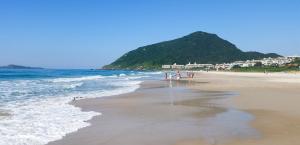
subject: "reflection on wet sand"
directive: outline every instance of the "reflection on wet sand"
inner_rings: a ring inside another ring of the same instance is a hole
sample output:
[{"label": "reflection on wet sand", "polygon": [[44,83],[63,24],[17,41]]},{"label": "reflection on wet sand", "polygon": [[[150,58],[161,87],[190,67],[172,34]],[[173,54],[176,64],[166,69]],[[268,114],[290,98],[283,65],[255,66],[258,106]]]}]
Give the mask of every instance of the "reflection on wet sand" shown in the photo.
[{"label": "reflection on wet sand", "polygon": [[[174,91],[180,90],[184,86],[201,85],[202,83],[196,83],[188,81],[178,81],[174,82],[170,82],[173,84],[169,84],[169,88],[172,93],[168,93],[170,94],[174,105],[179,105],[186,106],[195,107],[199,108],[199,111],[195,112],[191,115],[202,119],[199,122],[199,130],[202,132],[198,134],[204,138],[210,144],[215,144],[224,142],[228,141],[232,139],[240,139],[259,138],[260,134],[253,128],[249,126],[250,121],[255,118],[250,114],[222,104],[217,100],[225,100],[232,96],[236,96],[238,94],[234,92],[222,91],[205,91],[196,89],[196,90],[187,89],[184,93],[184,98],[180,98],[180,93]],[[208,82],[203,82],[204,83]]]},{"label": "reflection on wet sand", "polygon": [[235,94],[235,92],[193,90],[186,87],[188,85],[200,85],[204,83],[190,83],[187,81],[148,81],[143,83],[140,89],[135,92],[118,96],[94,99],[79,100],[75,105],[81,107],[85,110],[92,110],[101,112],[104,114],[91,120],[92,126],[80,130],[79,132],[68,135],[62,140],[50,143],[50,145],[74,145],[78,144],[101,145],[114,145],[118,144],[127,145],[139,145],[143,144],[152,145],[169,145],[180,144],[181,141],[188,140],[200,139],[208,144],[212,144],[226,142],[233,139],[238,139],[258,137],[258,133],[254,129],[249,126],[249,122],[253,119],[252,115],[229,107],[224,104],[219,100],[225,100]]}]

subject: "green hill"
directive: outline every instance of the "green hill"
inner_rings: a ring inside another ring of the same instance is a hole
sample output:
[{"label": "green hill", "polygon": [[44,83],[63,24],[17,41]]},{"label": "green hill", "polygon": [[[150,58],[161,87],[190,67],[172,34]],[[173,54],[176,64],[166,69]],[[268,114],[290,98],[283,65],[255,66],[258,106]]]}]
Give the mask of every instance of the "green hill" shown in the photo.
[{"label": "green hill", "polygon": [[160,69],[162,64],[171,64],[175,63],[180,64],[186,64],[190,62],[205,63],[213,63],[211,64],[220,63],[231,62],[239,60],[256,59],[267,57],[278,57],[279,55],[274,53],[266,54],[261,53],[257,52],[244,52],[239,49],[233,44],[221,38],[214,34],[198,31],[183,37],[174,40],[162,42],[146,46],[140,47],[125,54],[118,59],[114,62],[110,64],[103,67],[103,69]]}]

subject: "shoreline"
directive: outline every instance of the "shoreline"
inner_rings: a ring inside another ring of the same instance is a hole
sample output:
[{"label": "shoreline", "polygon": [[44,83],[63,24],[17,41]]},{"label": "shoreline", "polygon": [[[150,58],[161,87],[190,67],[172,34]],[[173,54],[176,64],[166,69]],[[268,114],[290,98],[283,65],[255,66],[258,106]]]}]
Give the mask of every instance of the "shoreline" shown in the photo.
[{"label": "shoreline", "polygon": [[[248,126],[253,117],[249,114],[229,107],[221,102],[236,94],[228,91],[207,91],[189,88],[190,85],[194,86],[203,83],[198,83],[182,81],[173,81],[171,88],[168,81],[145,81],[138,90],[134,92],[115,96],[91,99],[86,99],[75,102],[75,106],[82,108],[82,111],[92,111],[101,112],[102,116],[95,116],[92,120],[88,121],[91,125],[76,132],[68,134],[61,140],[51,142],[47,145],[56,145],[87,144],[91,145],[102,144],[113,145],[122,143],[122,145],[138,145],[147,143],[151,145],[164,144],[177,144],[187,139],[192,140],[200,137],[205,142],[211,143],[218,142],[226,142],[234,138],[257,138],[256,131]],[[236,127],[224,123],[222,117],[236,123]],[[234,131],[236,128],[240,134],[225,135],[229,131]],[[240,122],[235,122],[236,118],[240,119]],[[223,133],[218,133],[217,130]],[[149,137],[149,134],[154,135]],[[214,127],[219,126],[219,128]]]},{"label": "shoreline", "polygon": [[[254,135],[239,137],[234,137],[227,141],[218,141],[207,139],[203,137],[199,139],[200,132],[191,128],[178,135],[165,135],[164,131],[172,131],[173,127],[159,126],[168,130],[160,131],[160,136],[156,136],[157,129],[149,132],[155,137],[147,137],[144,133],[151,129],[150,124],[158,124],[150,121],[158,117],[163,120],[161,116],[152,113],[156,113],[166,109],[170,111],[169,107],[164,108],[160,106],[162,104],[167,105],[166,102],[160,102],[158,108],[154,109],[150,106],[145,107],[137,103],[149,103],[156,106],[159,101],[143,94],[151,89],[153,94],[158,93],[155,90],[169,87],[167,81],[152,81],[156,83],[145,85],[144,81],[140,88],[134,92],[120,95],[93,99],[87,99],[76,101],[74,105],[83,109],[81,111],[90,111],[103,112],[103,114],[88,121],[91,125],[72,133],[68,134],[61,140],[51,142],[47,145],[90,144],[88,145],[99,144],[115,145],[121,143],[124,145],[146,144],[194,145],[221,144],[240,145],[238,144],[252,145],[257,144],[272,145],[279,142],[282,145],[295,145],[298,141],[300,131],[296,130],[300,128],[300,113],[297,101],[299,102],[299,97],[297,97],[299,86],[298,75],[290,77],[290,75],[274,74],[268,75],[259,73],[255,73],[250,75],[246,73],[202,72],[197,72],[196,78],[192,80],[186,79],[182,86],[191,90],[184,92],[183,88],[178,92],[183,92],[188,94],[193,91],[199,94],[202,91],[215,92],[236,92],[239,94],[229,94],[235,97],[230,97],[221,102],[211,99],[196,101],[192,99],[188,101],[173,102],[175,106],[179,105],[188,107],[194,107],[200,104],[202,108],[211,105],[214,109],[207,112],[199,112],[199,108],[192,111],[193,117],[200,117],[200,122],[212,114],[216,115],[226,111],[219,108],[235,108],[243,112],[237,116],[243,116],[252,115],[253,119],[247,120],[243,127],[249,125],[251,129],[258,130]],[[144,114],[133,109],[132,106],[139,108],[143,108],[146,113],[148,110],[151,115]],[[178,116],[175,115],[173,119],[187,119],[181,114]],[[137,119],[137,125],[130,123],[132,118]],[[181,122],[175,126],[189,128]],[[142,138],[133,142],[132,136]],[[135,127],[144,130],[144,132],[136,131]],[[193,127],[203,126],[200,123]],[[171,93],[170,92],[161,92],[161,94]],[[118,116],[125,111],[125,115]],[[127,133],[123,131],[134,130]],[[188,83],[196,83],[196,85],[192,85]],[[193,134],[189,134],[188,130],[193,133]],[[123,121],[114,121],[119,119]],[[147,121],[146,125],[142,123]],[[193,137],[194,133],[198,135]],[[286,95],[287,98],[281,97]],[[223,97],[227,95],[222,94]],[[218,96],[219,94],[213,94]]]}]

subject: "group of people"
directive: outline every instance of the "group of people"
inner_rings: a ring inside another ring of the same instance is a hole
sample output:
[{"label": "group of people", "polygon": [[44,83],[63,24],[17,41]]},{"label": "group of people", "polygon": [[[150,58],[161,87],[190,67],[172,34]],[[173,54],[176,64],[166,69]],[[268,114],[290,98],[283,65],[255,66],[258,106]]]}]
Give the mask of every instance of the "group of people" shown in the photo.
[{"label": "group of people", "polygon": [[[168,80],[181,80],[179,79],[183,78],[179,70],[178,69],[175,73],[169,72],[170,73],[166,72],[165,73],[165,79]],[[186,77],[184,78],[193,78],[194,76],[194,72],[186,72]]]},{"label": "group of people", "polygon": [[174,73],[170,72],[168,73],[167,71],[165,74],[165,79],[167,80],[171,80],[175,78],[177,80],[181,79],[182,78],[180,72],[178,71],[177,70],[174,76]]}]

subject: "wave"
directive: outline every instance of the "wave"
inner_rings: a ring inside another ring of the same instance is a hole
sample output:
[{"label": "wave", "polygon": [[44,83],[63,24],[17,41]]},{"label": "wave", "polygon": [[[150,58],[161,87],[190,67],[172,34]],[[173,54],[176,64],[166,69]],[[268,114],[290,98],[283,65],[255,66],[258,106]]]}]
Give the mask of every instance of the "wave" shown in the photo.
[{"label": "wave", "polygon": [[107,85],[114,86],[118,88],[112,90],[108,90],[92,91],[91,91],[87,93],[81,93],[73,94],[72,96],[76,98],[84,99],[91,98],[98,98],[100,97],[113,96],[128,93],[133,92],[139,88],[142,81],[129,81],[119,80],[121,81],[108,82]]},{"label": "wave", "polygon": [[[95,116],[102,114],[98,112],[84,112],[79,108],[69,104],[74,98],[84,99],[87,98],[108,97],[132,92],[139,88],[142,81],[148,79],[153,79],[153,76],[160,76],[161,72],[137,72],[133,71],[129,72],[125,71],[113,71],[99,72],[63,71],[58,70],[58,71],[48,73],[51,76],[34,78],[35,79],[28,78],[5,80],[0,80],[0,109],[3,109],[10,114],[0,118],[0,145],[40,145],[47,144],[48,142],[60,139],[68,133],[74,132],[79,129],[90,125],[87,121]],[[88,73],[88,76],[81,76],[87,73]]]},{"label": "wave", "polygon": [[87,76],[83,77],[69,78],[58,78],[50,80],[47,81],[51,82],[56,83],[71,82],[80,81],[95,80],[104,78],[105,77],[99,75],[97,76]]},{"label": "wave", "polygon": [[128,76],[126,74],[122,73],[118,75],[121,77]]},{"label": "wave", "polygon": [[4,109],[10,110],[11,116],[4,118],[0,120],[0,137],[1,135],[0,145],[40,145],[47,144],[48,142],[60,139],[66,134],[76,131],[81,128],[91,125],[84,121],[90,120],[93,116],[100,115],[100,113],[89,111],[91,112],[82,112],[80,108],[68,104],[69,99],[63,98],[57,98],[51,98],[43,100],[32,100],[27,102],[15,104],[7,105]]},{"label": "wave", "polygon": [[[7,102],[0,109],[9,110],[9,116],[0,119],[0,145],[43,145],[48,143],[48,142],[60,139],[68,133],[74,132],[79,129],[90,125],[87,121],[93,117],[102,114],[97,112],[84,112],[79,108],[69,104],[69,102],[75,98],[92,98],[112,96],[132,92],[139,88],[141,82],[138,77],[134,77],[126,76],[127,77],[109,76],[106,77],[98,75],[99,76],[92,76],[72,78],[62,78],[50,79],[34,80],[8,81],[0,83],[0,88],[9,88],[11,89],[6,91],[8,99],[14,93],[24,93],[20,96],[14,96],[18,101]],[[94,88],[96,89],[91,90],[90,86],[83,86],[89,84],[90,82],[93,86],[99,84],[102,89]],[[75,91],[72,89],[78,87],[81,89]],[[27,98],[20,101],[22,97]],[[30,95],[40,95],[37,97]],[[63,92],[67,90],[67,94]],[[88,89],[86,90],[80,90],[82,89]],[[0,96],[1,94],[1,89],[0,90]]]},{"label": "wave", "polygon": [[164,73],[161,71],[157,71],[153,72],[138,72],[142,74],[153,75],[158,75]]},{"label": "wave", "polygon": [[73,89],[81,86],[85,83],[81,82],[78,82],[80,83],[68,84],[62,86],[67,89]]}]

